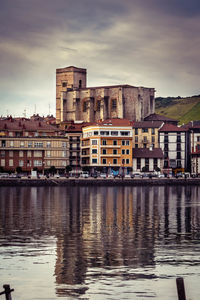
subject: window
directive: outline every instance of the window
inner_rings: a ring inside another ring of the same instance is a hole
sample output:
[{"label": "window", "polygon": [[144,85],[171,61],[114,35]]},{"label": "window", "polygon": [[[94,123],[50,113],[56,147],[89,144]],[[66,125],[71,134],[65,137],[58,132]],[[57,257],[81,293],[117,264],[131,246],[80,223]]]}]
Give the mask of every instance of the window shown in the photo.
[{"label": "window", "polygon": [[118,131],[111,131],[111,136],[118,136]]},{"label": "window", "polygon": [[23,151],[19,151],[19,157],[23,157],[23,153],[24,155]]},{"label": "window", "polygon": [[1,157],[5,157],[5,151],[3,149],[1,152]]},{"label": "window", "polygon": [[181,159],[181,152],[177,152],[177,159]]},{"label": "window", "polygon": [[181,151],[181,144],[179,143],[177,143],[177,151]]},{"label": "window", "polygon": [[135,148],[138,148],[138,144],[135,144]]},{"label": "window", "polygon": [[138,140],[138,136],[135,137],[135,141],[137,144]]},{"label": "window", "polygon": [[152,143],[156,142],[155,141],[155,137],[153,135],[152,137]]},{"label": "window", "polygon": [[62,157],[67,157],[67,151],[62,151]]},{"label": "window", "polygon": [[35,148],[42,148],[43,146],[43,142],[35,142],[34,145]]},{"label": "window", "polygon": [[10,141],[10,147],[13,147],[14,145],[14,141]]},{"label": "window", "polygon": [[120,132],[122,136],[129,136],[130,134],[130,132],[126,131],[122,131]]},{"label": "window", "polygon": [[164,159],[167,159],[168,157],[168,151],[165,151],[164,154]]},{"label": "window", "polygon": [[164,143],[168,143],[168,135],[169,134],[165,133],[164,138]]},{"label": "window", "polygon": [[29,141],[28,144],[28,148],[31,148],[32,146],[32,141]]},{"label": "window", "polygon": [[177,168],[182,168],[181,160],[177,160]]},{"label": "window", "polygon": [[129,149],[127,149],[126,152],[127,155],[131,154],[130,153]]},{"label": "window", "polygon": [[138,135],[138,128],[135,128],[135,135]]},{"label": "window", "polygon": [[125,152],[125,149],[122,149],[122,153],[124,156]]},{"label": "window", "polygon": [[117,159],[113,159],[113,164],[117,164]]},{"label": "window", "polygon": [[168,148],[168,144],[164,144],[164,151],[168,151],[169,149]]},{"label": "window", "polygon": [[11,136],[13,136],[13,132],[9,132],[9,136],[13,137]]},{"label": "window", "polygon": [[107,135],[108,136],[109,135],[109,131],[100,131],[100,135]]},{"label": "window", "polygon": [[107,161],[104,157],[102,160],[103,165],[104,164],[108,163],[107,162]]},{"label": "window", "polygon": [[98,135],[98,131],[94,131],[94,135]]},{"label": "window", "polygon": [[137,169],[139,169],[140,171],[141,167],[141,158],[137,158]]},{"label": "window", "polygon": [[42,166],[42,160],[34,160],[34,162],[33,162],[35,167],[40,166]]},{"label": "window", "polygon": [[197,142],[200,142],[200,136],[197,136]]},{"label": "window", "polygon": [[102,155],[103,153],[104,155],[108,153],[107,152],[106,149],[103,149],[102,151]]},{"label": "window", "polygon": [[20,147],[24,147],[24,141],[21,141],[20,143]]},{"label": "window", "polygon": [[13,157],[13,151],[9,151],[9,157]]},{"label": "window", "polygon": [[117,106],[117,100],[116,99],[112,99],[111,106],[111,110],[116,110]]},{"label": "window", "polygon": [[34,151],[34,157],[42,157],[42,151]]},{"label": "window", "polygon": [[117,141],[115,139],[113,142],[113,145],[117,145]]},{"label": "window", "polygon": [[4,167],[5,165],[5,159],[1,159],[1,166]]},{"label": "window", "polygon": [[67,164],[66,161],[62,160],[64,161],[61,161],[62,166],[65,167],[66,167]]},{"label": "window", "polygon": [[31,151],[27,151],[27,157],[31,157],[32,156],[32,152]]},{"label": "window", "polygon": [[114,156],[115,155],[117,154],[117,150],[115,148],[113,151]]},{"label": "window", "polygon": [[97,154],[97,149],[92,149],[92,154]]},{"label": "window", "polygon": [[87,104],[86,100],[83,104],[83,112],[86,112],[87,108]]},{"label": "window", "polygon": [[142,131],[144,133],[148,133],[148,128],[143,128]]},{"label": "window", "polygon": [[155,128],[152,128],[151,131],[152,135],[155,135]]},{"label": "window", "polygon": [[164,160],[164,168],[168,168],[168,160]]},{"label": "window", "polygon": [[149,170],[149,158],[145,158],[145,167],[147,170],[148,172]]},{"label": "window", "polygon": [[129,144],[130,144],[128,139],[126,142],[127,147]]},{"label": "window", "polygon": [[97,145],[97,140],[92,140],[92,145]]},{"label": "window", "polygon": [[129,159],[126,159],[126,164],[129,164]]},{"label": "window", "polygon": [[93,157],[92,162],[92,164],[97,164],[97,159],[96,158],[94,159]]},{"label": "window", "polygon": [[24,166],[24,161],[23,160],[19,160],[19,166],[22,167]]},{"label": "window", "polygon": [[47,151],[46,154],[47,157],[51,157],[51,151]]},{"label": "window", "polygon": [[9,166],[12,167],[13,167],[13,159],[9,159]]},{"label": "window", "polygon": [[181,142],[181,137],[180,133],[177,133],[177,142]]},{"label": "window", "polygon": [[96,110],[99,111],[100,111],[101,103],[100,99],[99,101],[98,99],[97,104]]},{"label": "window", "polygon": [[[66,148],[67,143],[66,142],[62,142],[62,148]],[[51,143],[50,146],[51,148]]]},{"label": "window", "polygon": [[67,87],[67,81],[63,81],[62,83],[62,87]]},{"label": "window", "polygon": [[105,140],[103,140],[102,143],[102,145],[107,145],[107,141]]},{"label": "window", "polygon": [[154,169],[155,171],[158,166],[158,159],[156,158],[153,159],[153,160]]},{"label": "window", "polygon": [[79,88],[82,88],[82,80],[79,80]]},{"label": "window", "polygon": [[122,140],[122,144],[124,147],[125,143],[125,140]]}]

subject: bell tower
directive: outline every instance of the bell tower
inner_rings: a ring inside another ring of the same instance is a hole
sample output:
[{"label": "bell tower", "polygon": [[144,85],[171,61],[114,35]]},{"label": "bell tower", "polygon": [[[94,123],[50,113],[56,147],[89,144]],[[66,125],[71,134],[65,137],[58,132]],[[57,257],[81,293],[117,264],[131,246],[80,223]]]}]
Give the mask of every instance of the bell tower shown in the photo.
[{"label": "bell tower", "polygon": [[62,92],[66,92],[70,90],[75,90],[83,88],[86,88],[87,72],[87,70],[82,68],[78,68],[73,66],[71,66],[64,68],[56,69],[56,123],[60,123],[61,119],[61,96]]}]

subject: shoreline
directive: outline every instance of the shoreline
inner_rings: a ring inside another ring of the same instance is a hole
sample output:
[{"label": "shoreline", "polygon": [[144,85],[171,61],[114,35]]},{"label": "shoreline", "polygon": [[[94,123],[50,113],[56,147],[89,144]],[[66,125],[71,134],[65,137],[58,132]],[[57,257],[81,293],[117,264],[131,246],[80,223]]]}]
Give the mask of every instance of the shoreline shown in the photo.
[{"label": "shoreline", "polygon": [[20,186],[24,187],[28,186],[32,187],[36,186],[94,186],[98,185],[103,186],[126,186],[159,185],[200,185],[200,178],[182,178],[178,179],[176,178],[148,179],[127,179],[115,178],[117,179],[109,178],[102,179],[97,177],[96,179],[92,178],[83,179],[77,178],[66,178],[56,179],[58,178],[52,179],[53,178],[45,179],[5,179],[0,179],[0,186]]}]

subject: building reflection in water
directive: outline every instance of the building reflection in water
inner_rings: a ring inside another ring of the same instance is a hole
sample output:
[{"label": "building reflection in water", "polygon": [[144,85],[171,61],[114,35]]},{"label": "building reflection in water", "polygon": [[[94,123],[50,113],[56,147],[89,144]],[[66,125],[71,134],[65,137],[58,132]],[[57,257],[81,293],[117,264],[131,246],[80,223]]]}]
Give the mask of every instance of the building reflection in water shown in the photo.
[{"label": "building reflection in water", "polygon": [[56,292],[61,295],[70,295],[70,286],[76,286],[75,292],[79,294],[84,293],[86,288],[84,284],[90,270],[96,269],[100,270],[124,266],[132,269],[155,266],[156,244],[170,242],[172,247],[184,240],[194,238],[198,234],[200,227],[200,208],[197,203],[199,196],[200,188],[196,186],[167,186],[163,187],[155,186],[150,187],[80,187],[66,188],[62,187],[20,188],[2,188],[0,203],[0,235],[2,239],[11,241],[13,245],[20,242],[22,245],[36,239],[42,240],[46,237],[55,236],[57,241],[56,248],[55,278],[57,287]]}]

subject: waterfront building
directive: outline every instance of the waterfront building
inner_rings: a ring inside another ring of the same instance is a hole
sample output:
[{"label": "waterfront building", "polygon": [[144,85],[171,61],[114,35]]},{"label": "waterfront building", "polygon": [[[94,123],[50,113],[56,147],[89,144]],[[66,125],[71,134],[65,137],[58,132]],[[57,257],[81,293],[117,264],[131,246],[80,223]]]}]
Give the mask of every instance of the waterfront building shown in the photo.
[{"label": "waterfront building", "polygon": [[140,122],[133,122],[133,148],[159,148],[159,136],[158,132],[160,128],[164,125],[163,121],[142,121]]},{"label": "waterfront building", "polygon": [[176,126],[172,124],[164,124],[160,130],[159,128],[159,137],[160,147],[164,153],[164,163],[163,167],[166,171],[183,172],[188,169],[188,163],[189,165],[188,158],[187,136],[188,129],[181,127]]},{"label": "waterfront building", "polygon": [[86,124],[82,122],[78,123],[75,122],[71,122],[71,124],[68,124],[66,131],[66,134],[68,138],[69,144],[69,166],[71,167],[72,171],[77,171],[81,169],[81,146],[80,146],[82,134],[82,127]]},{"label": "waterfront building", "polygon": [[133,151],[133,172],[139,172],[143,171],[148,172],[161,171],[163,168],[163,153],[161,148],[155,148],[149,147],[151,148],[134,148]]},{"label": "waterfront building", "polygon": [[155,107],[155,100],[154,96],[155,92],[155,88],[137,87],[130,85],[122,85],[122,84],[111,86],[87,87],[87,71],[86,69],[69,66],[71,67],[61,68],[56,70],[56,121],[58,124],[64,122],[81,120],[85,122],[95,122],[99,120],[104,120],[110,118],[124,118],[129,120],[140,121],[144,119],[147,116],[154,113]]},{"label": "waterfront building", "polygon": [[92,170],[100,168],[104,168],[104,170],[108,170],[108,168],[118,170],[124,167],[127,169],[132,169],[132,126],[130,120],[114,118],[100,121],[82,128],[83,134],[81,148],[82,167],[85,166],[92,168]]},{"label": "waterfront building", "polygon": [[200,175],[200,121],[192,121],[190,122],[183,127],[186,128],[189,130],[189,150],[191,166],[191,173],[195,175]]},{"label": "waterfront building", "polygon": [[12,117],[0,120],[0,166],[4,171],[15,172],[18,167],[21,167],[23,172],[29,172],[35,168],[39,171],[43,172],[53,166],[60,171],[64,171],[69,162],[68,155],[68,140],[64,132],[62,132],[57,127],[50,125],[43,121],[38,121],[22,118],[15,119]]}]

